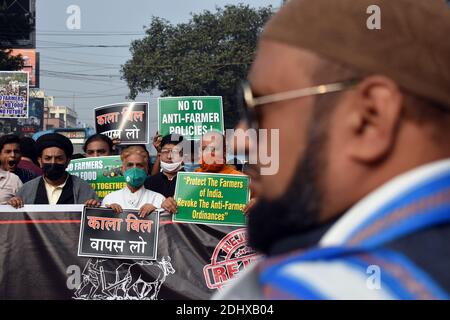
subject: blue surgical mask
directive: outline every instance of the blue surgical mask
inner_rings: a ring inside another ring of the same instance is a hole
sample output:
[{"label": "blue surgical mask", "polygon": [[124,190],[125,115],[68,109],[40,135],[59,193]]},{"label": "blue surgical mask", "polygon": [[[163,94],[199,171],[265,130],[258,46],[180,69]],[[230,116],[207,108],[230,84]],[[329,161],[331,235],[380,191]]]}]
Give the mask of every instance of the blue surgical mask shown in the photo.
[{"label": "blue surgical mask", "polygon": [[196,163],[184,163],[184,170],[187,172],[193,172],[197,169],[200,168],[200,164]]},{"label": "blue surgical mask", "polygon": [[147,176],[146,172],[142,169],[134,167],[136,168],[127,169],[124,173],[125,181],[131,186],[135,188],[137,188],[141,187],[144,183]]}]

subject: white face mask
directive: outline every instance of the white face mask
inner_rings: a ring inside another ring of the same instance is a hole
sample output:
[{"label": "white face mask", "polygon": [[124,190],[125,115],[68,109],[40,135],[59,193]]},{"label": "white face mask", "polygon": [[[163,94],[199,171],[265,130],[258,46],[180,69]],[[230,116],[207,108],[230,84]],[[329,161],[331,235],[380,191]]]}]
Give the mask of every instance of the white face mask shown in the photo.
[{"label": "white face mask", "polygon": [[160,160],[160,164],[162,171],[163,171],[167,173],[172,173],[178,171],[182,166],[182,161],[173,163],[168,163],[161,161]]}]

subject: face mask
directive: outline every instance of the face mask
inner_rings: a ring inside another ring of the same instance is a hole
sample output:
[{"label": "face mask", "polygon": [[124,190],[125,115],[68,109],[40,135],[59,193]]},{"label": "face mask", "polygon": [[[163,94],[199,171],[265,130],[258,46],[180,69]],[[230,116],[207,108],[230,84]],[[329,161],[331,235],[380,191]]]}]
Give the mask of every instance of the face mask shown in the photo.
[{"label": "face mask", "polygon": [[185,163],[184,166],[185,171],[188,172],[193,172],[197,169],[200,168],[200,165],[197,163]]},{"label": "face mask", "polygon": [[63,177],[66,171],[65,170],[65,166],[66,165],[62,164],[52,163],[54,164],[43,164],[43,166],[44,176],[50,180],[53,181],[57,180]]},{"label": "face mask", "polygon": [[142,169],[138,168],[133,168],[126,170],[124,173],[125,181],[131,186],[135,188],[137,188],[141,187],[144,183],[147,176],[146,172]]},{"label": "face mask", "polygon": [[177,171],[181,168],[182,164],[182,162],[169,163],[161,161],[160,164],[161,167],[164,172],[171,173]]}]

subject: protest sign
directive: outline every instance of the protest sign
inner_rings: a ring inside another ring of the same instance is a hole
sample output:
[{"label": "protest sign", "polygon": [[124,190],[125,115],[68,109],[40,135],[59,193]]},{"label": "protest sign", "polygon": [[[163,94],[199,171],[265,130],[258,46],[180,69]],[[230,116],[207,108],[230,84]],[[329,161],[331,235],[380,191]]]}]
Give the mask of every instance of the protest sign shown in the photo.
[{"label": "protest sign", "polygon": [[28,113],[29,81],[27,72],[19,71],[0,71],[0,118],[28,118]]},{"label": "protest sign", "polygon": [[119,156],[107,156],[103,157],[93,157],[71,160],[67,169],[69,173],[87,181],[96,192],[97,196],[102,199],[108,194],[114,191],[119,190],[125,187],[126,183],[121,170],[122,166],[122,162]]},{"label": "protest sign", "polygon": [[112,139],[116,138],[120,139],[121,144],[147,144],[150,142],[149,129],[148,131],[149,123],[149,107],[147,102],[130,102],[128,103],[119,103],[98,107],[94,109],[94,116],[96,127],[96,132],[103,134]]},{"label": "protest sign", "polygon": [[178,172],[174,199],[177,204],[177,213],[173,215],[173,221],[181,222],[211,224],[230,225],[245,225],[245,216],[242,210],[248,202],[250,197],[249,188],[249,180],[247,176],[243,175],[218,174],[208,173],[198,173]]},{"label": "protest sign", "polygon": [[189,140],[196,140],[200,139],[202,135],[208,131],[214,130],[224,133],[224,127],[222,97],[218,96],[199,96],[197,97],[170,97],[158,98],[158,131],[162,136],[173,133],[178,134]]},{"label": "protest sign", "polygon": [[241,227],[172,223],[170,215],[161,214],[159,227],[157,260],[126,260],[106,258],[90,258],[77,255],[81,217],[83,205],[26,205],[18,210],[6,205],[0,205],[0,260],[2,264],[0,275],[0,300],[11,299],[38,299],[43,300],[54,299],[58,300],[65,299],[90,300],[207,299],[218,290],[227,286],[232,278],[249,266],[259,257],[247,244],[246,229]]},{"label": "protest sign", "polygon": [[112,209],[100,208],[85,208],[82,215],[81,222],[78,256],[130,259],[155,260],[157,253],[157,246],[159,222],[159,212],[153,212],[144,218],[138,217],[138,210],[125,210],[119,214],[114,213]]}]

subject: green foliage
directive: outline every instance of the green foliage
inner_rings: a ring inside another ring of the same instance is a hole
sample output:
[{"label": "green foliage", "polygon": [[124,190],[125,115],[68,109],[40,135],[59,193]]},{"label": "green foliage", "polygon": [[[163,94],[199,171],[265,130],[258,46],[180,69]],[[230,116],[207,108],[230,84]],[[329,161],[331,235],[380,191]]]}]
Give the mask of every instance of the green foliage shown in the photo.
[{"label": "green foliage", "polygon": [[21,55],[15,56],[11,56],[10,54],[11,50],[0,50],[0,70],[3,71],[9,71],[22,70],[24,65],[24,62]]},{"label": "green foliage", "polygon": [[257,40],[263,26],[273,12],[272,6],[256,9],[241,4],[216,8],[216,12],[204,11],[199,14],[193,14],[189,22],[176,25],[172,25],[167,21],[157,17],[153,17],[150,24],[147,28],[145,38],[134,41],[131,45],[132,58],[122,66],[122,76],[127,82],[130,89],[129,98],[135,98],[138,93],[150,92],[154,89],[161,91],[163,96],[180,96],[213,95],[223,96],[225,124],[227,128],[234,126],[239,117],[236,111],[236,89],[239,84],[246,76],[255,52]]}]

